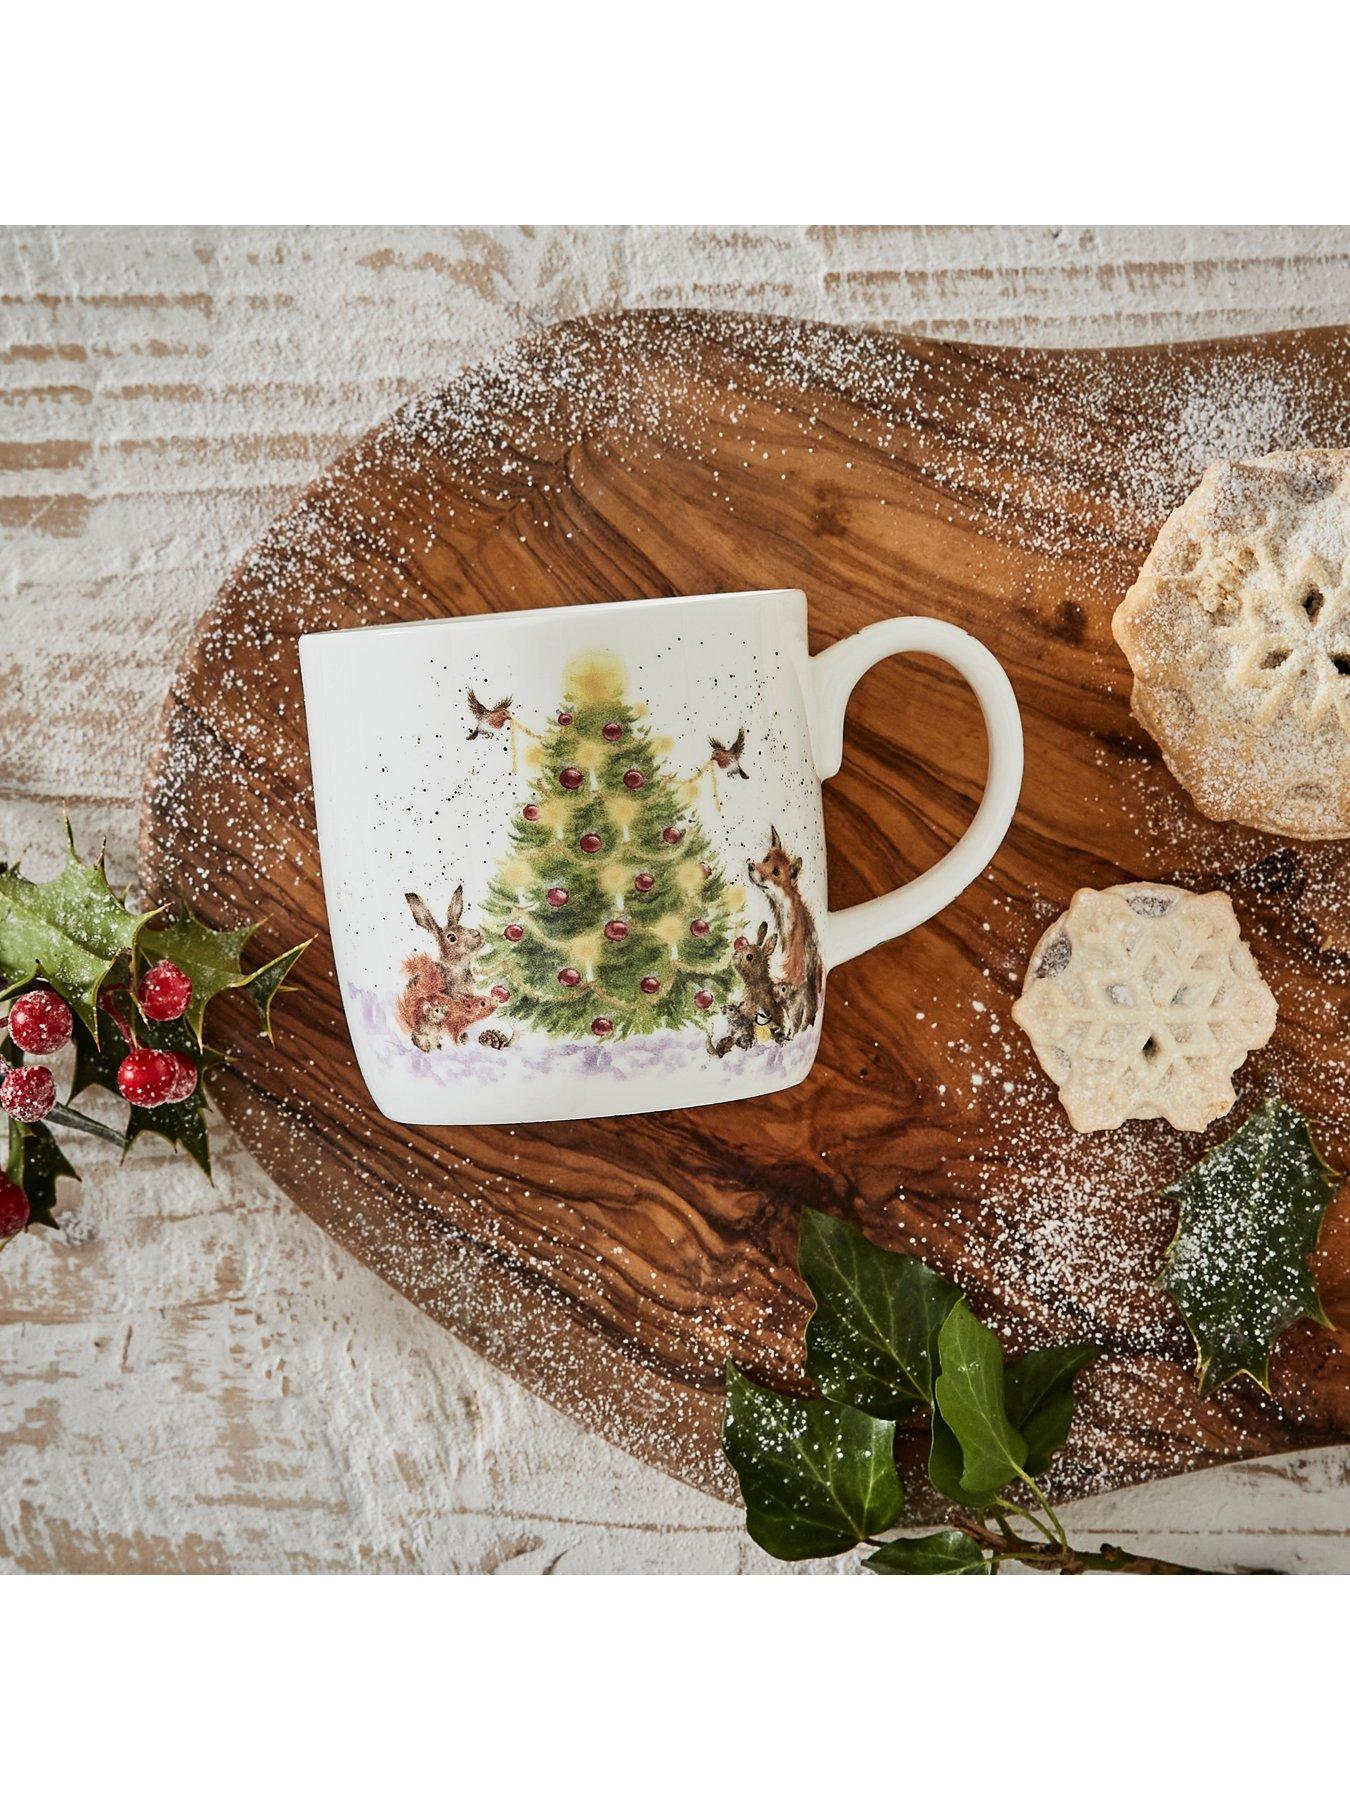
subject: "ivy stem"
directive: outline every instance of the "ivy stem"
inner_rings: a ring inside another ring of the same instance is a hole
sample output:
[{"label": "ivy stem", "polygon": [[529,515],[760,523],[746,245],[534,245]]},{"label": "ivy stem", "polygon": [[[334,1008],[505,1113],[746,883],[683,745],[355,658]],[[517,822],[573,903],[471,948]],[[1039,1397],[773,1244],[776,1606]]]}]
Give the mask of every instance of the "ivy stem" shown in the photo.
[{"label": "ivy stem", "polygon": [[[1052,1532],[1045,1522],[1033,1512],[1010,1501],[1001,1501],[1000,1510],[1014,1513],[1032,1524],[1046,1541],[1058,1550],[1067,1547],[1063,1539]],[[1005,1532],[1009,1529],[1004,1520],[1003,1525]]]},{"label": "ivy stem", "polygon": [[1054,1533],[1061,1547],[1067,1552],[1069,1548],[1067,1535],[1053,1508],[1040,1487],[1024,1470],[1019,1470],[1022,1479],[1033,1494],[1053,1527]]}]

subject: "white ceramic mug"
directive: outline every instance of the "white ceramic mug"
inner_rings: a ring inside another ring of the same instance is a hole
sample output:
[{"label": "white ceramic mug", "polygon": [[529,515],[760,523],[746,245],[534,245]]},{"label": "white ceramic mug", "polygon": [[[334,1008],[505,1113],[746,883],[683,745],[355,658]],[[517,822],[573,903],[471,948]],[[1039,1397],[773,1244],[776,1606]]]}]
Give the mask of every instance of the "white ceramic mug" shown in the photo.
[{"label": "white ceramic mug", "polygon": [[[337,972],[360,1071],[380,1111],[409,1124],[519,1123],[656,1111],[762,1095],[804,1080],[820,1042],[825,978],[835,966],[915,927],[952,901],[988,864],[1008,828],[1020,790],[1023,740],[1014,692],[994,656],[961,629],[926,617],[882,621],[811,657],[804,594],[790,590],[576,606],[307,635],[300,646],[322,867]],[[977,693],[989,739],[988,777],[981,805],[963,839],[933,868],[895,891],[839,912],[828,912],[821,784],[839,771],[847,700],[860,676],[886,655],[930,653],[955,666]]]}]

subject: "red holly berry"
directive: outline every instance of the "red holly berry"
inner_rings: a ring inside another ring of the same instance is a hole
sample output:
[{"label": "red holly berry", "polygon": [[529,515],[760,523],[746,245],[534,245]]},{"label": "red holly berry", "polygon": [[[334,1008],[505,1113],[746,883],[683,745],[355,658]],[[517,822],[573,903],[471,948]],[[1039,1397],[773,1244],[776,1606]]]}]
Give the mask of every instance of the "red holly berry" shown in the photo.
[{"label": "red holly berry", "polygon": [[9,1031],[14,1043],[26,1052],[39,1055],[52,1054],[70,1041],[73,1028],[71,1009],[60,995],[47,988],[38,988],[14,1001],[9,1013]]},{"label": "red holly berry", "polygon": [[611,742],[617,742],[623,735],[623,727],[618,721],[609,721],[602,728],[602,737]]},{"label": "red holly berry", "polygon": [[633,885],[636,891],[643,894],[649,893],[655,887],[655,877],[648,872],[642,871],[635,876]]},{"label": "red holly berry", "polygon": [[145,1108],[157,1107],[168,1100],[179,1078],[179,1072],[173,1055],[146,1046],[129,1052],[122,1060],[117,1071],[117,1084],[122,1096],[132,1104]]},{"label": "red holly berry", "polygon": [[558,972],[557,979],[562,986],[569,988],[573,988],[580,984],[581,978],[580,972],[573,967],[565,967]]},{"label": "red holly berry", "polygon": [[747,948],[749,940],[743,933],[735,938],[733,947],[737,950]]},{"label": "red holly berry", "polygon": [[503,934],[508,942],[517,943],[524,937],[524,928],[520,923],[512,921],[505,926]]},{"label": "red holly berry", "polygon": [[607,921],[603,929],[605,937],[611,941],[616,942],[624,941],[629,934],[629,926],[626,920],[616,918]]},{"label": "red holly berry", "polygon": [[708,990],[700,990],[694,994],[695,1003],[701,1010],[708,1010],[714,1003],[714,996]]},{"label": "red holly berry", "polygon": [[663,829],[662,836],[666,844],[675,845],[682,841],[684,835],[684,829],[672,824]]},{"label": "red holly berry", "polygon": [[609,1035],[614,1030],[613,1021],[606,1017],[601,1016],[594,1019],[591,1023],[591,1029],[594,1034],[601,1037]]},{"label": "red holly berry", "polygon": [[510,997],[510,989],[503,983],[498,983],[493,985],[490,991],[490,997],[500,1005],[504,1004]]},{"label": "red holly berry", "polygon": [[588,854],[595,854],[603,848],[603,841],[599,835],[594,832],[587,832],[581,836],[579,843],[581,850]]},{"label": "red holly berry", "polygon": [[34,1123],[44,1118],[56,1102],[56,1085],[50,1070],[42,1065],[26,1065],[10,1069],[0,1084],[0,1106],[10,1116],[24,1123]]},{"label": "red holly berry", "polygon": [[166,1103],[176,1103],[187,1099],[195,1092],[198,1082],[198,1071],[197,1066],[191,1057],[184,1053],[176,1052],[167,1052],[175,1068],[174,1084],[166,1097]]},{"label": "red holly berry", "polygon": [[21,1187],[7,1176],[0,1173],[0,1241],[11,1238],[23,1230],[28,1223],[30,1215],[29,1202]]},{"label": "red holly berry", "polygon": [[700,939],[707,937],[711,928],[707,921],[701,918],[697,918],[690,922],[690,933]]},{"label": "red holly berry", "polygon": [[649,995],[654,995],[660,991],[661,983],[657,977],[650,975],[641,979],[639,985],[642,992]]},{"label": "red holly berry", "polygon": [[558,779],[560,784],[565,790],[574,791],[581,787],[583,779],[581,770],[573,766],[566,766],[559,773]]},{"label": "red holly berry", "polygon": [[572,712],[568,711],[560,711],[557,716],[557,721],[558,725],[564,728],[571,725],[574,716]]},{"label": "red holly berry", "polygon": [[532,823],[537,822],[540,816],[540,807],[535,803],[526,803],[522,810],[522,817],[528,822]]},{"label": "red holly berry", "polygon": [[624,772],[623,780],[625,787],[632,791],[637,791],[645,785],[645,778],[640,770],[636,768],[630,768]]},{"label": "red holly berry", "polygon": [[142,977],[137,989],[137,995],[142,1011],[149,1019],[160,1022],[168,1022],[180,1018],[191,1003],[193,992],[192,981],[181,968],[170,960],[164,958],[147,971]]},{"label": "red holly berry", "polygon": [[562,886],[554,886],[547,890],[546,897],[548,904],[555,908],[560,908],[566,905],[570,898],[568,890]]}]

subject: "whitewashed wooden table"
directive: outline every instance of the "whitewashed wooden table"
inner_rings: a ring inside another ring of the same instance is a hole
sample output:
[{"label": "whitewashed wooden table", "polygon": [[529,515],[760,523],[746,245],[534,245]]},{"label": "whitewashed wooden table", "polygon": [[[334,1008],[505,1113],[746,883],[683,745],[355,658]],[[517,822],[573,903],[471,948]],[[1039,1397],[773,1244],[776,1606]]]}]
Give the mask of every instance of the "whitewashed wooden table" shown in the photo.
[{"label": "whitewashed wooden table", "polygon": [[[138,797],[166,683],[194,621],[260,528],[332,455],[404,399],[506,339],[573,314],[624,305],[690,305],[779,312],[981,340],[1086,346],[1350,321],[1350,230],[1297,229],[317,229],[11,230],[0,238],[0,852],[42,875],[55,866],[63,802],[85,848],[106,835],[113,879],[132,881]],[[61,1236],[32,1232],[0,1261],[0,1566],[11,1571],[759,1571],[778,1568],[748,1544],[735,1512],[614,1451],[484,1364],[328,1242],[222,1132],[215,1186],[145,1139],[124,1166],[82,1139],[83,1190],[69,1189]],[[1350,1571],[1350,1451],[1329,1451],[1210,1472],[1067,1508],[1075,1528],[1207,1565]]]}]

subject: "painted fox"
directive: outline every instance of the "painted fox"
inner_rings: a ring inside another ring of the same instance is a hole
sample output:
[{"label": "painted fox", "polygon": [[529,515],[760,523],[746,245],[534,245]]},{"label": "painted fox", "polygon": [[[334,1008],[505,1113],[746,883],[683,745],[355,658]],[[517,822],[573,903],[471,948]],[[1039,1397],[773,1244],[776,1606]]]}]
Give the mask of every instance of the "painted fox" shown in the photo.
[{"label": "painted fox", "polygon": [[775,826],[771,827],[771,846],[761,859],[748,861],[749,879],[764,891],[772,908],[784,957],[783,979],[788,990],[785,1002],[786,1023],[793,1035],[814,1024],[819,1011],[824,975],[818,937],[812,914],[801,895],[798,883],[803,859],[787,855]]},{"label": "painted fox", "polygon": [[407,958],[402,968],[408,983],[398,996],[396,1007],[398,1020],[418,1050],[428,1052],[439,1047],[444,1038],[457,1045],[466,1042],[470,1027],[492,1015],[499,1003],[490,996],[466,991],[452,991],[447,984],[444,966],[425,953],[417,952]]}]

